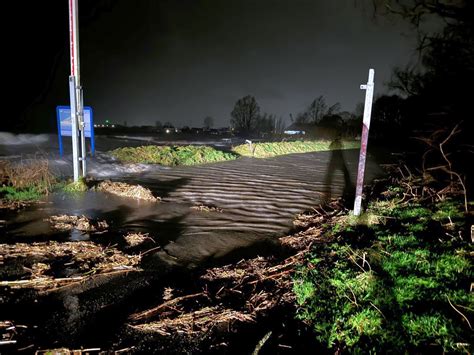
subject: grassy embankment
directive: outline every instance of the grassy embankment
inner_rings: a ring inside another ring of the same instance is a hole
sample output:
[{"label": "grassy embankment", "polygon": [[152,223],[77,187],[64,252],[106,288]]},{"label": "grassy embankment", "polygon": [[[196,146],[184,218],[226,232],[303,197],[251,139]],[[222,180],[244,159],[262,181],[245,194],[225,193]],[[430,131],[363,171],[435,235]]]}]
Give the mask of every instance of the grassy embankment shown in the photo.
[{"label": "grassy embankment", "polygon": [[151,146],[129,147],[119,148],[111,151],[112,156],[125,163],[135,163],[158,164],[169,166],[186,165],[192,165],[216,162],[236,159],[237,155],[230,153],[220,151],[208,146]]},{"label": "grassy embankment", "polygon": [[469,216],[463,210],[463,202],[450,199],[431,201],[407,190],[406,186],[396,185],[389,188],[377,199],[370,203],[365,214],[359,218],[349,215],[340,216],[323,226],[325,236],[335,242],[314,244],[294,277],[294,290],[298,306],[297,317],[312,326],[318,340],[332,350],[342,350],[359,353],[378,352],[399,349],[410,352],[439,351],[468,353],[472,346],[472,330],[474,311],[474,293],[470,291],[474,274],[472,266],[473,247],[471,242]]},{"label": "grassy embankment", "polygon": [[338,149],[354,149],[360,147],[360,142],[352,140],[342,141],[320,140],[313,141],[303,141],[281,142],[255,143],[252,144],[252,151],[250,148],[249,144],[243,144],[233,148],[234,152],[242,156],[252,156],[258,158],[266,158],[289,154],[337,150]]},{"label": "grassy embankment", "polygon": [[217,162],[236,159],[240,156],[252,156],[256,158],[264,158],[295,153],[299,153],[325,151],[339,149],[351,149],[358,148],[361,144],[357,141],[332,142],[328,140],[320,140],[318,141],[273,142],[265,143],[253,143],[251,151],[248,144],[244,144],[234,147],[231,152],[226,152],[220,151],[208,146],[147,146],[119,148],[111,151],[112,156],[123,162],[130,163],[137,163],[158,164],[170,166],[185,165],[192,165]]}]

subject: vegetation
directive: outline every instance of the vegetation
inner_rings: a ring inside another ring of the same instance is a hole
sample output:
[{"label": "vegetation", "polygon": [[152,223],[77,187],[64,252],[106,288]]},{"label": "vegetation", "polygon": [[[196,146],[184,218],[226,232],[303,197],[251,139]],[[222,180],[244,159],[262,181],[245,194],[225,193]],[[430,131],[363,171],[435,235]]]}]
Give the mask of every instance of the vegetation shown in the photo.
[{"label": "vegetation", "polygon": [[247,95],[236,102],[234,107],[231,113],[231,125],[236,129],[240,131],[247,132],[253,131],[255,129],[260,116],[260,108],[254,96]]},{"label": "vegetation", "polygon": [[1,198],[4,198],[9,201],[33,201],[38,200],[44,195],[34,187],[30,187],[21,189],[18,189],[12,186],[2,186],[0,189],[0,194]]},{"label": "vegetation", "polygon": [[418,199],[403,201],[406,196],[400,187],[396,186],[385,191],[381,198],[370,204],[365,214],[361,217],[343,216],[326,225],[325,232],[327,237],[334,238],[335,242],[315,244],[305,261],[295,275],[294,290],[299,308],[297,317],[312,325],[319,340],[330,349],[364,353],[400,349],[417,352],[435,348],[445,351],[468,352],[472,344],[472,318],[474,310],[474,294],[469,290],[473,275],[471,256],[473,252],[462,201],[451,199],[435,202]]},{"label": "vegetation", "polygon": [[185,165],[192,165],[230,160],[238,158],[236,154],[220,151],[208,146],[149,146],[129,147],[119,148],[111,151],[112,156],[123,162],[130,163],[139,163],[158,164],[170,166]]},{"label": "vegetation", "polygon": [[0,166],[0,197],[9,201],[30,201],[39,200],[42,196],[51,192],[54,187],[56,180],[49,167],[48,160],[34,160],[17,163],[15,164],[5,161]]},{"label": "vegetation", "polygon": [[265,158],[288,154],[335,150],[336,149],[354,149],[360,147],[360,141],[346,141],[342,142],[342,145],[336,144],[332,144],[335,142],[328,140],[318,140],[316,141],[306,141],[284,142],[254,143],[251,151],[249,144],[239,145],[232,150],[242,156],[251,156],[259,158]]},{"label": "vegetation", "polygon": [[79,193],[84,192],[88,190],[88,187],[84,178],[80,178],[77,182],[71,181],[73,182],[67,182],[63,184],[60,186],[62,190],[63,191],[69,193]]}]

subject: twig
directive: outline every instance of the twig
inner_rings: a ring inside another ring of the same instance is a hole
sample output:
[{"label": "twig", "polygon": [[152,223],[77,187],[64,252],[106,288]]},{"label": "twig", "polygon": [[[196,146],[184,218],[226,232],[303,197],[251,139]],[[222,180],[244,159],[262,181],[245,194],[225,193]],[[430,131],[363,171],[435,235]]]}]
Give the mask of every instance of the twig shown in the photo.
[{"label": "twig", "polygon": [[448,295],[446,295],[448,301],[451,307],[459,314],[465,319],[470,329],[472,330],[472,327],[467,317],[454,306],[451,302]]},{"label": "twig", "polygon": [[168,301],[158,306],[142,312],[133,314],[129,316],[129,320],[134,321],[138,321],[152,317],[159,313],[165,308],[167,308],[180,302],[187,299],[194,298],[199,296],[203,296],[205,294],[202,292],[194,294],[188,295],[187,295],[175,298]]},{"label": "twig", "polygon": [[253,355],[258,355],[261,349],[270,337],[272,335],[272,331],[269,331],[269,332],[265,334],[263,338],[259,341],[252,354]]}]

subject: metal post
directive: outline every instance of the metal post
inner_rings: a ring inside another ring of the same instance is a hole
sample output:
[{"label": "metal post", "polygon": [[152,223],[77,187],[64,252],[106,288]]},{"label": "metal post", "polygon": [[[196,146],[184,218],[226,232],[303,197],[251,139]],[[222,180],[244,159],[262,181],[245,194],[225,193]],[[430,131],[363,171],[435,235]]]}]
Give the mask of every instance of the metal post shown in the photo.
[{"label": "metal post", "polygon": [[[71,75],[74,79],[73,82],[74,86],[73,90],[74,94],[73,95],[70,89],[71,101],[71,119],[75,118],[75,124],[72,125],[73,157],[73,165],[79,164],[79,161],[83,162],[81,167],[74,167],[74,172],[81,171],[80,175],[84,177],[86,172],[85,157],[85,144],[84,129],[83,108],[82,89],[80,79],[79,43],[78,12],[78,0],[69,0],[69,19],[70,41],[70,57]],[[78,182],[78,178],[75,174],[74,180]],[[77,138],[80,132],[80,142]],[[77,155],[73,155],[76,148]]]},{"label": "metal post", "polygon": [[369,72],[368,81],[366,85],[361,85],[360,88],[366,91],[363,121],[363,126],[361,140],[361,144],[358,168],[357,182],[356,187],[356,193],[354,205],[354,215],[359,216],[361,212],[362,192],[363,190],[367,148],[371,116],[372,106],[374,87],[374,69],[370,69]]},{"label": "metal post", "polygon": [[75,80],[74,76],[70,76],[69,79],[70,103],[71,111],[71,132],[72,142],[73,164],[73,174],[74,180],[76,183],[79,179],[80,174],[79,169],[80,171],[79,162],[79,155],[78,157],[79,152],[77,128],[77,118],[76,111],[72,108],[76,108],[76,97],[75,84]]}]

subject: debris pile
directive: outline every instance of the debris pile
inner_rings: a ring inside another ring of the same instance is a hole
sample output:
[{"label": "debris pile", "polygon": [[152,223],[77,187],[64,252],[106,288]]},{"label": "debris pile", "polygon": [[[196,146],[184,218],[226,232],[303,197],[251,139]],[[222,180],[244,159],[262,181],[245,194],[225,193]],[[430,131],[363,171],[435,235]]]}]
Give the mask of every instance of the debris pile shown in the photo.
[{"label": "debris pile", "polygon": [[122,182],[113,182],[109,180],[106,180],[101,182],[96,186],[96,190],[105,192],[117,195],[117,196],[131,198],[153,202],[159,202],[161,199],[158,197],[153,196],[152,191],[140,185],[133,185]]},{"label": "debris pile", "polygon": [[94,222],[85,216],[63,215],[50,216],[46,221],[49,221],[53,229],[60,231],[69,231],[73,229],[78,230],[82,232],[92,232],[105,231],[109,227],[106,221],[100,221]]},{"label": "debris pile", "polygon": [[208,269],[199,275],[198,285],[178,294],[176,290],[169,288],[165,289],[162,303],[156,306],[129,316],[129,328],[136,332],[167,337],[177,333],[192,337],[208,336],[212,332],[228,332],[240,325],[253,323],[279,309],[294,307],[295,298],[291,276],[296,266],[304,260],[305,255],[313,243],[326,241],[322,233],[322,224],[328,222],[328,218],[338,216],[343,208],[340,202],[336,201],[323,210],[320,206],[312,212],[298,216],[294,224],[303,228],[302,232],[280,238],[281,243],[289,253],[289,257],[283,259],[275,257],[258,257],[241,261],[237,263]]},{"label": "debris pile", "polygon": [[145,233],[138,232],[134,233],[129,233],[123,237],[125,240],[130,247],[134,247],[142,244],[146,241],[149,240],[153,242],[154,244],[154,240],[150,237],[148,233]]},{"label": "debris pile", "polygon": [[[94,274],[136,269],[141,259],[141,255],[128,255],[112,247],[104,247],[89,241],[63,242],[50,241],[39,243],[32,243],[0,244],[0,265],[7,270],[19,265],[24,272],[14,275],[6,275],[10,280],[0,281],[0,286],[8,286],[16,288],[30,287],[38,289],[49,289],[73,282],[82,281],[87,277]],[[18,279],[11,280],[12,276],[18,276]]]}]

